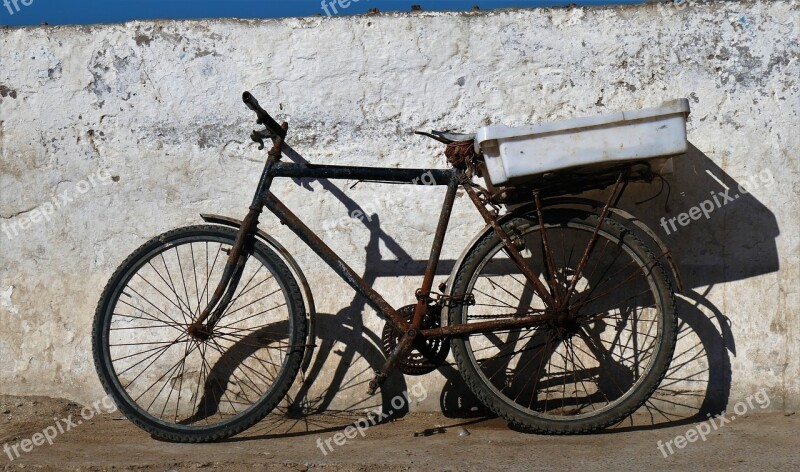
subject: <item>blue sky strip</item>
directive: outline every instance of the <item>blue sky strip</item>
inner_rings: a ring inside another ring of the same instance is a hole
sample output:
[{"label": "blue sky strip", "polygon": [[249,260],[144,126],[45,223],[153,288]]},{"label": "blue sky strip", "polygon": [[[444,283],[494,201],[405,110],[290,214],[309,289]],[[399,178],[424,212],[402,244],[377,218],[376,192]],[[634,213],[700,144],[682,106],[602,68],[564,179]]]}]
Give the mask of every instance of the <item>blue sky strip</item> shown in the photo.
[{"label": "blue sky strip", "polygon": [[424,10],[457,11],[469,10],[474,4],[483,9],[522,7],[560,6],[572,3],[587,5],[634,3],[643,3],[644,0],[536,0],[520,1],[498,0],[470,0],[466,1],[444,0],[285,0],[281,1],[275,0],[0,0],[0,26],[22,26],[43,24],[85,24],[122,22],[137,19],[247,18],[271,18],[320,15],[349,15],[366,13],[370,8],[378,8],[382,11],[409,11],[412,4],[420,4]]}]

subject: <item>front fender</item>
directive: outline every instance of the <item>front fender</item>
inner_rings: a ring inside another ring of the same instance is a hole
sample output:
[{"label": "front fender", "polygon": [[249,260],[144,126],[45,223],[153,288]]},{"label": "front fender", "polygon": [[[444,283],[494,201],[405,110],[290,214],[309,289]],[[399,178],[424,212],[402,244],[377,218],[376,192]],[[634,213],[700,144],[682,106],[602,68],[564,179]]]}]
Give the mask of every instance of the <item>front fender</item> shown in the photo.
[{"label": "front fender", "polygon": [[[274,238],[259,228],[255,236],[277,253],[287,265],[295,278],[299,281],[302,292],[308,320],[308,330],[307,341],[308,349],[306,349],[301,367],[304,373],[310,365],[314,352],[316,344],[315,324],[316,312],[313,294],[305,276],[296,261],[286,249]],[[240,228],[242,223],[240,220],[224,216],[211,214],[200,214],[201,218],[208,223],[217,224],[234,228]]]}]

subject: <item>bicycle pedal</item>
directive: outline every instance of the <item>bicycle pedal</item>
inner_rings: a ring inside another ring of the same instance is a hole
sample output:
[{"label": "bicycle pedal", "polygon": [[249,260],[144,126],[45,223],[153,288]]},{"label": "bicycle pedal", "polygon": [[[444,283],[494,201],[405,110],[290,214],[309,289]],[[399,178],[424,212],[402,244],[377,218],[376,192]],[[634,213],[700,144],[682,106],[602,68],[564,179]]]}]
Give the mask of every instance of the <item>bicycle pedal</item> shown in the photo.
[{"label": "bicycle pedal", "polygon": [[378,389],[385,381],[388,377],[387,375],[381,372],[376,371],[375,376],[369,383],[368,392],[369,395],[375,395]]}]

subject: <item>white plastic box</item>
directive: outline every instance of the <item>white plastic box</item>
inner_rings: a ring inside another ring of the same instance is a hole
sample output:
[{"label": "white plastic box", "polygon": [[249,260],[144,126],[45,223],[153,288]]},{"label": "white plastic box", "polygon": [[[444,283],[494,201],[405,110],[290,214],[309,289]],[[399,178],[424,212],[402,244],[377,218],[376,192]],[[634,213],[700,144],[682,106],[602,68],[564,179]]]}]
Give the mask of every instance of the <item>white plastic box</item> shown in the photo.
[{"label": "white plastic box", "polygon": [[688,99],[678,99],[663,103],[661,107],[517,127],[498,125],[490,126],[479,129],[475,138],[476,151],[484,155],[490,185],[514,185],[542,174],[584,167],[588,169],[600,169],[628,162],[648,160],[654,171],[660,171],[671,157],[687,152],[686,119],[690,111]]}]

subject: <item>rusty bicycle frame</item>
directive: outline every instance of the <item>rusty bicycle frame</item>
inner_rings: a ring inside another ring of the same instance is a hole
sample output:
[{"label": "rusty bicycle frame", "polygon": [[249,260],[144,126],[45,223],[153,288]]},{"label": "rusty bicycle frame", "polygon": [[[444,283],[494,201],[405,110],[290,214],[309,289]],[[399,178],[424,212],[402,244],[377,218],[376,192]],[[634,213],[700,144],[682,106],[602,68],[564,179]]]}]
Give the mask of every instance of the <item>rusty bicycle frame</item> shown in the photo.
[{"label": "rusty bicycle frame", "polygon": [[[370,385],[370,392],[374,392],[411,347],[417,337],[432,339],[486,332],[502,329],[532,327],[549,322],[566,320],[577,315],[575,310],[569,310],[569,302],[598,238],[598,233],[614,202],[619,200],[627,184],[626,172],[622,171],[618,175],[609,198],[600,212],[600,217],[582,257],[565,291],[555,283],[555,270],[545,228],[540,194],[534,191],[528,199],[535,204],[546,260],[548,288],[533,271],[499,221],[497,213],[486,207],[493,204],[490,194],[472,183],[466,168],[438,169],[406,169],[302,164],[280,162],[288,126],[285,122],[281,126],[262,108],[251,94],[245,92],[242,97],[246,105],[258,115],[258,123],[267,126],[265,130],[252,132],[251,138],[263,146],[264,139],[272,139],[273,145],[270,150],[248,213],[241,225],[234,243],[228,255],[222,277],[208,304],[189,327],[189,334],[199,339],[207,339],[231,302],[248,258],[246,248],[254,243],[261,212],[266,208],[272,213],[307,245],[399,332],[404,334]],[[410,323],[272,193],[270,187],[275,178],[343,179],[413,185],[419,184],[419,177],[424,174],[432,175],[434,185],[447,187],[421,287],[416,292],[416,307]],[[524,314],[504,319],[421,329],[428,303],[436,301],[432,288],[458,187],[463,188],[482,217],[502,241],[508,254],[546,306],[544,313],[534,315]]]}]

